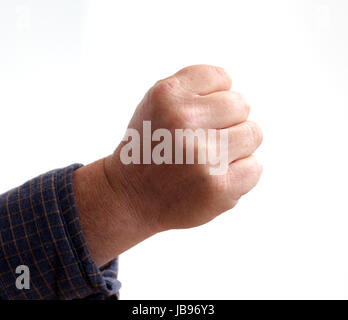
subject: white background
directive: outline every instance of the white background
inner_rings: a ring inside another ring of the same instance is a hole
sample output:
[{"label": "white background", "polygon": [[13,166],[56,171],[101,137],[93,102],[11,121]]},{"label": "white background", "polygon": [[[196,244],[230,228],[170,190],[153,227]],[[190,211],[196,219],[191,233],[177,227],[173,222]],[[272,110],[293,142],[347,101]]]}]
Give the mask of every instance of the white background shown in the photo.
[{"label": "white background", "polygon": [[167,76],[188,65],[200,63],[219,65],[228,70],[234,82],[233,87],[243,93],[252,105],[251,118],[260,124],[264,132],[264,144],[256,154],[265,167],[260,184],[234,208],[207,225],[190,230],[166,232],[149,239],[123,254],[120,259],[121,298],[167,299],[172,298],[221,299],[348,298],[348,187],[347,120],[348,94],[347,88],[348,66],[348,2],[344,0],[306,0],[170,1],[38,0],[34,1],[0,0],[0,135],[1,139],[0,192],[4,192],[43,172],[77,162],[86,164],[111,153],[122,137],[133,111],[149,87],[157,80]]}]

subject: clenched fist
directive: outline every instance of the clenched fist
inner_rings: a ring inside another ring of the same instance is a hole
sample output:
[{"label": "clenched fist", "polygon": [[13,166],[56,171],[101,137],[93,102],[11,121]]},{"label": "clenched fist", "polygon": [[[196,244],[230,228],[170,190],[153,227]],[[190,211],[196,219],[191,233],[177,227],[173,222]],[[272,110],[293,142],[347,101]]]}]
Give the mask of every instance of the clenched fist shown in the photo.
[{"label": "clenched fist", "polygon": [[[148,91],[136,110],[129,124],[126,136],[111,156],[90,165],[77,170],[74,177],[74,185],[82,227],[93,256],[100,265],[144,239],[158,232],[176,228],[190,228],[206,223],[221,213],[234,207],[240,197],[252,189],[260,179],[261,167],[252,155],[262,142],[262,134],[260,128],[253,122],[247,120],[250,107],[240,94],[231,90],[231,80],[224,70],[218,67],[203,65],[197,65],[185,68],[170,77],[159,81]],[[216,166],[221,170],[214,173]]]}]

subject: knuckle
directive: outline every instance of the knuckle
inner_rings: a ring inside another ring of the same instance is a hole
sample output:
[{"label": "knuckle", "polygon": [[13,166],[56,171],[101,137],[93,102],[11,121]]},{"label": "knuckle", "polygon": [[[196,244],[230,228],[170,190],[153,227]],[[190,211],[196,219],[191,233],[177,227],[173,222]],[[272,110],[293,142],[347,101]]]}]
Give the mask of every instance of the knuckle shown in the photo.
[{"label": "knuckle", "polygon": [[230,93],[231,105],[232,103],[233,107],[247,116],[249,115],[250,111],[250,104],[248,103],[247,102],[242,94],[238,92],[233,91],[229,91]]},{"label": "knuckle", "polygon": [[255,177],[258,177],[262,170],[262,166],[260,164],[256,159],[255,157],[252,157],[252,161],[250,161],[250,162],[246,170],[247,170],[247,175]]},{"label": "knuckle", "polygon": [[[233,183],[231,184],[238,184],[238,182],[242,181],[256,170],[256,164],[255,164],[253,159],[250,161],[246,161],[239,165],[233,167],[233,170],[230,170],[228,179]],[[252,155],[251,158],[255,158]]]},{"label": "knuckle", "polygon": [[221,67],[217,66],[209,66],[209,68],[211,68],[217,73],[222,76],[227,76],[227,72]]},{"label": "knuckle", "polygon": [[254,179],[258,178],[261,173],[262,169],[261,165],[259,163],[255,158],[256,157],[252,157],[245,165],[240,167],[238,171],[237,169],[237,176],[240,181],[241,181],[252,178]]},{"label": "knuckle", "polygon": [[251,121],[247,121],[245,124],[245,128],[247,129],[248,133],[249,136],[251,140],[251,144],[259,146],[262,143],[263,137],[262,131],[260,127],[257,123]]},{"label": "knuckle", "polygon": [[225,81],[227,86],[229,86],[232,82],[231,78],[230,77],[224,68],[218,66],[203,64],[197,64],[199,65],[194,65],[186,67],[178,72],[184,74],[188,75],[192,73],[197,73],[203,76],[206,74],[206,75],[211,76],[215,76],[219,77]]},{"label": "knuckle", "polygon": [[226,87],[230,87],[232,83],[232,81],[230,77],[224,68],[216,66],[209,66],[214,69],[218,76],[225,82],[226,86]]},{"label": "knuckle", "polygon": [[171,77],[163,80],[158,81],[150,90],[150,101],[152,108],[153,117],[162,119],[164,123],[170,126],[183,126],[187,121],[188,115],[185,107],[185,102],[183,97],[181,97],[178,91],[180,85],[175,78]]},{"label": "knuckle", "polygon": [[247,119],[248,116],[250,112],[250,106],[247,102],[242,94],[238,92],[234,91],[225,91],[224,94],[225,103],[232,109],[232,112],[240,114],[243,119]]},{"label": "knuckle", "polygon": [[243,106],[245,113],[247,116],[250,114],[251,107],[249,103],[245,102]]},{"label": "knuckle", "polygon": [[166,78],[168,79],[159,80],[159,81],[155,83],[151,90],[151,97],[153,104],[158,105],[166,104],[171,101],[171,97],[173,96],[173,92],[175,89],[177,85],[177,81],[173,78]]}]

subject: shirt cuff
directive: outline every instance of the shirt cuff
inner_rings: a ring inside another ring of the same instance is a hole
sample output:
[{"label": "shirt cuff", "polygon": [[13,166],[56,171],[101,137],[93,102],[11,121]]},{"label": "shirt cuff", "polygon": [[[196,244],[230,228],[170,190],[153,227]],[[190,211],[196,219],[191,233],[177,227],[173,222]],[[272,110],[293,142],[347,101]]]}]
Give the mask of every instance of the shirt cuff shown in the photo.
[{"label": "shirt cuff", "polygon": [[[75,203],[72,180],[73,171],[82,165],[75,164],[65,168],[54,170],[29,181],[23,185],[0,196],[0,297],[8,299],[117,299],[120,287],[120,283],[117,279],[118,260],[116,259],[99,269],[93,260],[82,232]],[[18,289],[15,284],[18,276],[14,273],[18,265],[26,265],[30,271],[30,289]]]}]

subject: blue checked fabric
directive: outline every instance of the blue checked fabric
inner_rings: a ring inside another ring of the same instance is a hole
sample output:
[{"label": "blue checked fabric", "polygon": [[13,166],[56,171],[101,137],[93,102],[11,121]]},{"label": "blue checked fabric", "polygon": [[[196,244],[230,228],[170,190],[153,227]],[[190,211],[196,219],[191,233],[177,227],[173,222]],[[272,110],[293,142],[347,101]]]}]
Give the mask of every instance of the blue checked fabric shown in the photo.
[{"label": "blue checked fabric", "polygon": [[[96,299],[100,300],[117,299],[120,287],[120,283],[117,279],[118,260],[114,260],[102,268],[98,268],[92,259],[80,226],[73,192],[72,179],[73,171],[82,165],[75,164],[66,168],[54,170],[33,179],[19,187],[0,195],[0,299],[40,299]],[[16,289],[16,279],[19,275],[15,272],[18,265],[25,265],[29,267],[30,273],[30,289]]]}]

